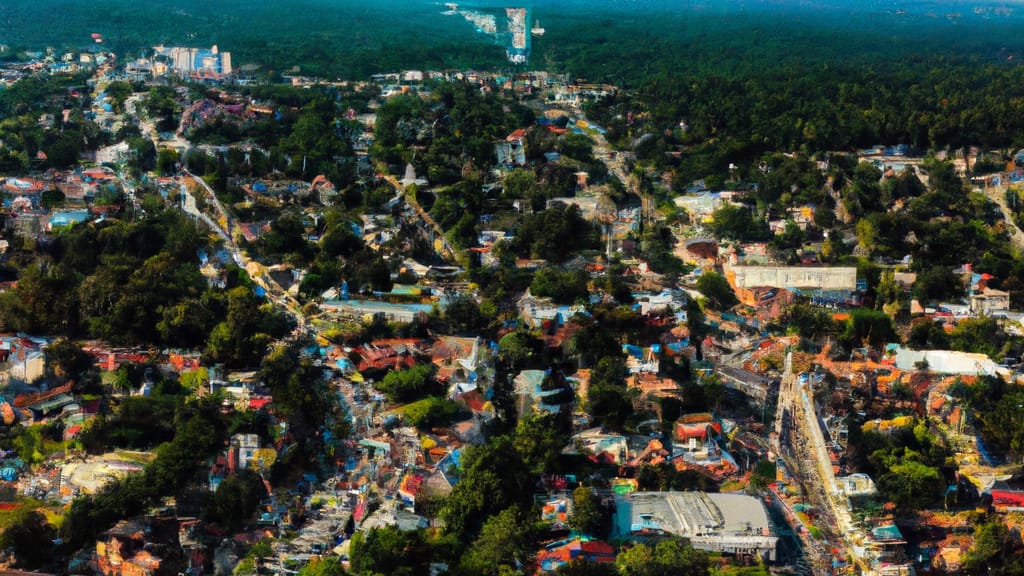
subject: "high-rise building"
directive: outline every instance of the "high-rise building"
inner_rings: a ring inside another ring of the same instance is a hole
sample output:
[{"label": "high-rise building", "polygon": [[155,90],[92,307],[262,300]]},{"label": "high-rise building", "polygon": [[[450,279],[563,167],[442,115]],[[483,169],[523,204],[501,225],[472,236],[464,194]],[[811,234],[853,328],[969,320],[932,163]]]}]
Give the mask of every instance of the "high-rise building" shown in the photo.
[{"label": "high-rise building", "polygon": [[231,74],[233,70],[229,52],[220,52],[215,44],[210,49],[200,48],[170,47],[158,46],[154,48],[155,55],[164,57],[169,60],[172,71],[183,75],[194,74],[223,76]]}]

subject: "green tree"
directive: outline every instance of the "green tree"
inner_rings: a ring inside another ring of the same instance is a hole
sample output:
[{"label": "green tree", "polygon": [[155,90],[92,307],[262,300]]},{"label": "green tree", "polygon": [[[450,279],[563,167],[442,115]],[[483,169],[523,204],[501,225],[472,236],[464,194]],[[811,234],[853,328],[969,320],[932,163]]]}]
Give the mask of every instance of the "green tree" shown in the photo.
[{"label": "green tree", "polygon": [[488,326],[491,320],[476,301],[469,297],[460,297],[452,300],[444,309],[444,318],[450,331],[455,334],[478,334]]},{"label": "green tree", "polygon": [[955,275],[950,267],[942,266],[933,266],[919,272],[913,287],[914,296],[923,302],[937,302],[962,296],[965,291],[962,279]]},{"label": "green tree", "polygon": [[797,302],[787,309],[783,319],[783,324],[788,331],[794,331],[804,338],[817,341],[822,341],[829,336],[836,336],[840,334],[841,328],[831,317],[828,311],[807,302]]},{"label": "green tree", "polygon": [[522,568],[533,563],[532,555],[536,547],[536,541],[539,534],[535,526],[536,520],[531,513],[514,506],[506,509],[491,517],[484,523],[480,534],[461,559],[460,572],[468,575],[497,576],[521,572]]},{"label": "green tree", "polygon": [[750,484],[757,489],[763,489],[776,480],[776,467],[775,463],[769,460],[760,460],[755,466],[751,474]]},{"label": "green tree", "polygon": [[510,438],[503,436],[492,439],[487,445],[467,448],[463,453],[460,480],[446,500],[441,511],[441,517],[445,522],[447,531],[462,541],[469,541],[475,538],[486,519],[516,504],[527,509],[531,505],[534,479],[513,444]]},{"label": "green tree", "polygon": [[439,426],[447,426],[460,417],[464,417],[464,413],[459,404],[451,400],[443,399],[436,396],[430,396],[411,403],[403,407],[402,412],[410,424],[422,430],[427,430]]},{"label": "green tree", "polygon": [[852,312],[847,324],[843,339],[847,346],[851,348],[866,345],[878,347],[895,339],[896,333],[890,317],[885,312],[863,309],[859,309]]},{"label": "green tree", "polygon": [[912,323],[907,342],[908,347],[919,350],[935,349],[940,350],[945,350],[950,348],[949,337],[943,328],[942,324],[936,322],[926,318]]},{"label": "green tree", "polygon": [[603,507],[599,498],[590,487],[582,486],[573,490],[573,509],[569,519],[569,526],[574,530],[584,534],[602,536],[608,527],[609,512]]},{"label": "green tree", "polygon": [[170,176],[176,170],[177,164],[181,161],[177,151],[169,148],[163,148],[159,150],[157,157],[156,169],[161,176]]},{"label": "green tree", "polygon": [[1024,573],[1024,557],[1022,557],[1018,540],[1001,520],[996,519],[977,524],[974,530],[974,541],[972,547],[963,557],[962,566],[965,573],[971,576],[1005,576],[1018,575]]},{"label": "green tree", "polygon": [[45,209],[50,210],[63,204],[65,197],[64,193],[57,188],[51,188],[42,192],[40,196],[40,205]]},{"label": "green tree", "polygon": [[707,553],[696,550],[687,542],[676,539],[662,540],[653,547],[643,544],[638,544],[620,553],[615,561],[621,576],[671,576],[682,574],[698,576],[709,574],[709,564]]},{"label": "green tree", "polygon": [[696,287],[708,300],[711,307],[715,309],[726,310],[734,306],[739,302],[732,288],[729,284],[725,277],[717,273],[708,271],[701,274],[697,282]]},{"label": "green tree", "polygon": [[889,305],[898,304],[902,297],[903,293],[901,286],[895,281],[895,272],[892,270],[884,270],[881,275],[879,282],[875,289],[876,297],[876,309],[888,310]]},{"label": "green tree", "polygon": [[754,216],[748,208],[731,204],[727,204],[713,212],[712,217],[711,229],[717,237],[740,241],[760,241],[770,239],[770,231],[766,222],[760,219],[755,220]]},{"label": "green tree", "polygon": [[586,299],[589,294],[588,282],[589,278],[585,271],[580,270],[564,272],[558,269],[550,267],[544,267],[536,273],[530,287],[531,294],[540,297],[550,297],[554,302],[562,304],[569,304],[581,299]]},{"label": "green tree", "polygon": [[123,106],[128,97],[132,94],[132,88],[129,83],[122,81],[115,81],[108,84],[104,89],[106,96],[110,99],[115,111],[119,112],[123,110]]},{"label": "green tree", "polygon": [[538,192],[538,186],[536,174],[533,170],[522,168],[518,168],[505,174],[503,181],[503,194],[509,198],[520,199],[530,199]]},{"label": "green tree", "polygon": [[231,532],[237,531],[248,520],[252,517],[257,509],[261,499],[265,496],[266,490],[260,478],[247,470],[245,473],[230,476],[224,479],[217,488],[209,512],[210,519]]},{"label": "green tree", "polygon": [[325,556],[327,557],[313,558],[298,572],[299,576],[345,576],[346,573],[342,565],[340,558],[333,556]]},{"label": "green tree", "polygon": [[890,471],[880,477],[878,483],[880,491],[896,505],[899,510],[907,512],[912,512],[920,510],[938,500],[945,486],[942,476],[936,468],[912,460],[908,460],[891,467]]},{"label": "green tree", "polygon": [[523,330],[518,330],[505,335],[498,341],[499,349],[499,358],[510,366],[512,372],[516,372],[525,367],[537,352],[539,345],[539,340]]},{"label": "green tree", "polygon": [[632,402],[634,394],[626,385],[627,372],[624,360],[620,357],[605,357],[598,361],[596,367],[592,370],[589,388],[587,395],[587,411],[595,421],[612,430],[622,431],[628,418],[633,412]]},{"label": "green tree", "polygon": [[540,474],[551,471],[554,467],[561,451],[568,442],[568,433],[560,422],[558,416],[546,412],[525,414],[517,421],[514,436],[514,446],[529,470],[536,474]]},{"label": "green tree", "polygon": [[989,317],[981,317],[979,318],[968,318],[958,322],[949,338],[950,347],[955,350],[967,352],[982,353],[998,360],[1002,348],[1007,339],[1007,335],[999,325],[998,321]]},{"label": "green tree", "polygon": [[433,364],[421,364],[402,370],[389,371],[376,387],[393,402],[408,402],[420,399],[428,395],[436,395],[442,391],[435,377],[435,372]]},{"label": "green tree", "polygon": [[82,374],[94,368],[92,358],[82,349],[67,338],[59,338],[48,345],[44,350],[44,359],[47,367],[51,374],[59,380],[63,381],[79,379]]},{"label": "green tree", "polygon": [[14,520],[0,535],[0,547],[12,550],[18,566],[27,569],[35,569],[48,562],[52,561],[52,541],[56,533],[54,529],[48,522],[45,515],[38,511],[23,507],[18,511]]},{"label": "green tree", "polygon": [[364,532],[357,532],[352,539],[350,549],[351,564],[350,568],[353,573],[360,576],[390,575],[401,576],[416,576],[429,574],[430,549],[428,544],[424,542],[422,532],[404,532],[392,527],[377,528]]},{"label": "green tree", "polygon": [[57,168],[69,168],[77,163],[82,152],[85,148],[84,138],[81,132],[74,130],[63,130],[60,134],[53,138],[51,142],[44,147],[49,164]]}]

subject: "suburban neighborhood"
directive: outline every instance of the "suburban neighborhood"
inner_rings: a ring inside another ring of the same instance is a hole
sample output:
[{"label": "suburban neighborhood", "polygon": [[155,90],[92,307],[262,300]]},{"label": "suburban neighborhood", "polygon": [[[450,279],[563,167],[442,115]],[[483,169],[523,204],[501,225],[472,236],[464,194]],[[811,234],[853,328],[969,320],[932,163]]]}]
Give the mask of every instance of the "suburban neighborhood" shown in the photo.
[{"label": "suburban neighborhood", "polygon": [[[687,153],[685,145],[647,151],[644,115],[611,108],[629,97],[619,88],[540,71],[406,70],[335,83],[297,74],[285,85],[262,85],[233,67],[230,54],[218,48],[156,47],[151,57],[125,60],[109,52],[41,53],[1,69],[8,96],[17,82],[39,82],[47,109],[25,113],[39,142],[14,142],[15,125],[0,128],[4,227],[0,276],[3,562],[48,574],[301,574],[328,558],[352,574],[562,574],[582,563],[629,567],[658,562],[673,573],[940,575],[976,569],[992,545],[1019,555],[1024,482],[1020,403],[1024,400],[1024,289],[1009,256],[1024,248],[1024,152],[966,146],[930,152],[902,144],[848,152],[768,154],[750,169],[729,166],[735,177],[693,179],[666,163]],[[682,120],[667,132],[684,142],[690,126]]]}]

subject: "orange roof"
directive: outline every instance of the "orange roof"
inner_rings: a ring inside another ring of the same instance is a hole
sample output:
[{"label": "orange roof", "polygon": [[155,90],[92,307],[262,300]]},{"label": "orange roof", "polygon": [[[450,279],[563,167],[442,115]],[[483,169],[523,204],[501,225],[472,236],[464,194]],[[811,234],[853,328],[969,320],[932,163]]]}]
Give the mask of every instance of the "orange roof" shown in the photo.
[{"label": "orange roof", "polygon": [[522,139],[526,134],[526,128],[521,128],[514,131],[507,137],[506,141],[512,141]]}]

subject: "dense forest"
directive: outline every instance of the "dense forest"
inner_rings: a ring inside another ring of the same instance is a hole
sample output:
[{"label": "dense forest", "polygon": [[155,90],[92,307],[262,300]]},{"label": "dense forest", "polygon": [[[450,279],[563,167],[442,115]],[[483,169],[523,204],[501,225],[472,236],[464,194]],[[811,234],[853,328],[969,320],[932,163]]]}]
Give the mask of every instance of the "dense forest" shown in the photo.
[{"label": "dense forest", "polygon": [[[850,61],[867,67],[881,62],[901,62],[925,53],[954,57],[973,53],[998,61],[1021,60],[1020,14],[994,14],[986,2],[944,7],[926,3],[889,6],[873,3],[827,3],[700,1],[605,2],[545,2],[532,5],[532,17],[540,20],[548,33],[533,39],[529,67],[564,71],[578,77],[636,86],[653,73],[748,75],[766,69],[789,69],[793,64],[815,67]],[[48,1],[0,5],[0,19],[6,23],[2,58],[15,57],[18,49],[76,48],[92,44],[90,33],[103,34],[105,43],[92,47],[133,57],[157,44],[203,46],[215,45],[232,53],[235,66],[252,65],[263,73],[293,72],[329,78],[362,78],[372,73],[399,69],[498,68],[506,66],[504,48],[493,36],[480,34],[458,16],[444,15],[442,3],[428,0],[370,2],[311,0],[284,3],[230,0],[214,3],[185,0],[142,3],[100,0],[87,6]],[[501,2],[485,1],[463,6],[503,18]]]}]

